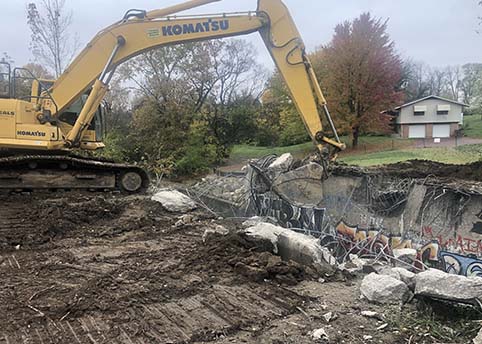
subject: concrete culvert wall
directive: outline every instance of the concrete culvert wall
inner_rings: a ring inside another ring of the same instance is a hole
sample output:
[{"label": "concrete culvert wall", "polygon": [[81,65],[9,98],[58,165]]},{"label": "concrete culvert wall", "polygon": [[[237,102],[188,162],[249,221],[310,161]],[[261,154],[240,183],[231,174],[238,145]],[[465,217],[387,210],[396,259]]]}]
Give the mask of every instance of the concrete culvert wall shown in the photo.
[{"label": "concrete culvert wall", "polygon": [[[201,183],[196,187],[204,192],[203,199],[218,209],[215,203],[224,204],[224,216],[246,216],[256,215],[274,218],[281,226],[303,232],[320,238],[326,243],[338,243],[339,260],[344,261],[350,254],[394,256],[394,250],[410,249],[416,252],[415,262],[403,262],[418,271],[434,266],[450,273],[471,276],[482,276],[482,245],[482,184],[477,181],[477,174],[468,166],[460,167],[416,161],[377,169],[364,169],[341,166],[335,167],[330,178],[322,183],[319,179],[323,173],[322,167],[313,163],[294,169],[286,164],[281,166],[273,161],[264,161],[260,168],[249,168],[245,176],[228,176],[230,192],[226,193],[219,186],[226,177],[211,177],[208,185]],[[207,192],[210,186],[216,193]],[[277,166],[276,169],[269,170],[270,165]],[[474,181],[457,177],[475,178]],[[232,191],[234,185],[240,186]],[[281,180],[283,187],[278,188]]]}]

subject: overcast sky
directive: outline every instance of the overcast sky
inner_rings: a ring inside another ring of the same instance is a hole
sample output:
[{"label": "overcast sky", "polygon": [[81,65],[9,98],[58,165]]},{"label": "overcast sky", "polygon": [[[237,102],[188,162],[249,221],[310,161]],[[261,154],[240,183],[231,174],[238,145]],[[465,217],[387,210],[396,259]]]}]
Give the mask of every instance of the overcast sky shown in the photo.
[{"label": "overcast sky", "polygon": [[[285,0],[297,24],[309,50],[330,41],[336,24],[352,19],[367,11],[378,17],[389,18],[389,32],[402,56],[425,62],[434,66],[462,64],[482,61],[482,36],[475,31],[480,29],[478,16],[482,16],[482,7],[477,6],[478,0],[289,0]],[[67,0],[67,6],[74,11],[74,22],[73,31],[78,33],[83,47],[101,29],[122,17],[125,11],[130,8],[147,9],[160,8],[181,2],[174,0]],[[2,11],[2,18],[0,22],[1,42],[0,52],[7,52],[20,65],[30,61],[31,55],[28,49],[29,33],[25,17],[27,0],[0,0]],[[219,3],[210,4],[189,13],[209,13],[239,11],[255,9],[257,0],[225,0]],[[270,68],[273,66],[260,38],[251,34],[247,39],[255,44],[258,51],[260,62]]]}]

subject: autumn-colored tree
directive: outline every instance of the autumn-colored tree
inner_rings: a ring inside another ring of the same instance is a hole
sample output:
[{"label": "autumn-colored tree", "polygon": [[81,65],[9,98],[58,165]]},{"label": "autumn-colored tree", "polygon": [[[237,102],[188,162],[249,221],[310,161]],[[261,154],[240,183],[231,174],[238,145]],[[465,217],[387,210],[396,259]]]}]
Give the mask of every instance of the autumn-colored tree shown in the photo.
[{"label": "autumn-colored tree", "polygon": [[395,45],[387,33],[387,22],[372,17],[368,12],[351,22],[345,22],[336,27],[334,36],[331,42],[317,51],[313,56],[318,75],[322,82],[331,109],[340,131],[351,131],[354,148],[358,145],[359,137],[362,133],[385,132],[390,131],[390,118],[382,114],[383,111],[391,108],[402,100],[403,94],[399,89],[402,70],[402,62],[395,49]]}]

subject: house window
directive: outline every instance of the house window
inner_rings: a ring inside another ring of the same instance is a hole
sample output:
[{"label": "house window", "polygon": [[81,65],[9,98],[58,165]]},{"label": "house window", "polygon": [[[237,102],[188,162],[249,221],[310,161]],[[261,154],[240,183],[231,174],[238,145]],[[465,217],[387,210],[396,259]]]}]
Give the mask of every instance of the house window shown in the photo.
[{"label": "house window", "polygon": [[437,115],[448,115],[451,109],[451,106],[449,105],[442,105],[442,104],[437,106]]},{"label": "house window", "polygon": [[426,111],[427,111],[427,107],[425,106],[414,106],[414,116],[424,116]]}]

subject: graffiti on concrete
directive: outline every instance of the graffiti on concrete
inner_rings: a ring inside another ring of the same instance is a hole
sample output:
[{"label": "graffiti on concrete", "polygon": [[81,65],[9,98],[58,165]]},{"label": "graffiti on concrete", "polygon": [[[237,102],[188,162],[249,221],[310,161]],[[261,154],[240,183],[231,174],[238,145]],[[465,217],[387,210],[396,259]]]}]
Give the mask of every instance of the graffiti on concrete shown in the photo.
[{"label": "graffiti on concrete", "polygon": [[447,272],[453,274],[469,276],[482,277],[482,260],[480,260],[475,257],[469,256],[465,256],[449,252],[444,251],[439,254],[441,264],[443,269]]},{"label": "graffiti on concrete", "polygon": [[[472,233],[481,234],[482,234],[482,221],[477,221],[479,222],[474,223],[473,228],[471,230]],[[476,215],[479,220],[482,220],[482,211],[477,215]]]},{"label": "graffiti on concrete", "polygon": [[434,235],[432,227],[427,226],[423,228],[423,237],[432,240],[438,241],[441,247],[448,251],[454,252],[458,252],[464,254],[473,254],[477,256],[482,255],[482,239],[476,240],[472,238],[466,237],[461,236],[463,235],[458,235],[454,238],[450,238],[446,239],[441,235]]},{"label": "graffiti on concrete", "polygon": [[336,231],[335,235],[327,235],[322,238],[322,244],[330,249],[339,261],[343,261],[351,254],[356,254],[362,257],[375,257],[381,259],[389,260],[394,259],[393,250],[400,249],[415,249],[417,253],[413,264],[413,268],[420,271],[430,267],[441,269],[449,273],[467,276],[471,276],[482,277],[482,261],[474,255],[467,256],[442,250],[442,244],[436,240],[432,240],[424,242],[415,238],[410,238],[386,233],[382,230],[372,229],[363,229],[357,226],[351,226],[342,221],[336,226]]},{"label": "graffiti on concrete", "polygon": [[286,201],[274,195],[260,194],[254,198],[257,211],[259,216],[273,217],[278,221],[280,225],[286,228],[297,229],[301,229],[319,233],[320,235],[325,213],[325,208],[309,207],[300,207],[293,205]]},{"label": "graffiti on concrete", "polygon": [[417,249],[417,263],[415,267],[421,269],[426,265],[433,266],[437,265],[438,261],[439,246],[437,242],[428,242],[423,244],[415,243],[413,239],[397,235],[386,233],[382,230],[374,229],[364,229],[357,226],[348,225],[344,221],[340,221],[336,227],[336,231],[335,238],[330,236],[323,239],[323,243],[326,244],[331,240],[332,243],[336,241],[337,245],[336,254],[337,258],[351,254],[356,254],[362,257],[374,257],[383,258],[389,261],[393,256],[393,250],[398,249]]}]

